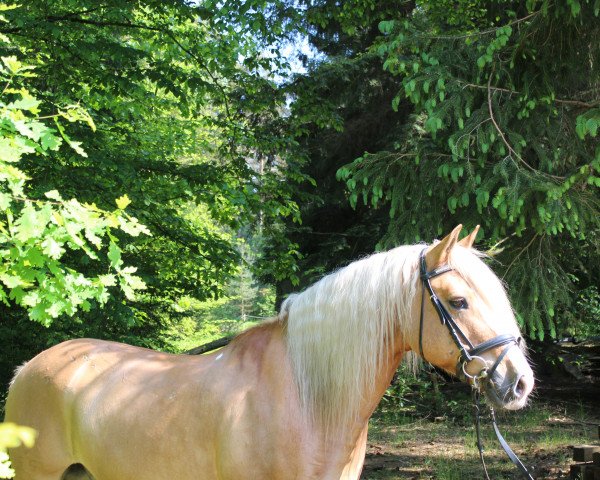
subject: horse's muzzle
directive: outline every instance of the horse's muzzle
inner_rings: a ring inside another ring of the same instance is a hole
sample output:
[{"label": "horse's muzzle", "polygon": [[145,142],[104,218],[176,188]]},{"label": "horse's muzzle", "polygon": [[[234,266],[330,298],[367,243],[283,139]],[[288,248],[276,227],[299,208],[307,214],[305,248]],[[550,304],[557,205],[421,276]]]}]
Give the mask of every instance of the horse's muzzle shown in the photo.
[{"label": "horse's muzzle", "polygon": [[531,373],[509,372],[506,376],[502,377],[496,372],[484,385],[484,392],[488,400],[496,407],[509,410],[516,410],[524,407],[535,383]]}]

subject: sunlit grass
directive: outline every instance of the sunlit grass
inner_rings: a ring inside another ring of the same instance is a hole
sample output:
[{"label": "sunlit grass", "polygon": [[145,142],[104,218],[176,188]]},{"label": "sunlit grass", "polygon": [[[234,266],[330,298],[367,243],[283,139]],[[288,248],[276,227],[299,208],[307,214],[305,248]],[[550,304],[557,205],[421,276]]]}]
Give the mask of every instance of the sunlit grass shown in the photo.
[{"label": "sunlit grass", "polygon": [[[406,409],[395,414],[389,406],[383,412],[377,411],[371,422],[369,440],[371,454],[367,459],[367,466],[361,478],[365,480],[382,480],[386,479],[451,480],[481,478],[482,474],[474,426],[469,423],[472,418],[469,405],[466,401],[463,406],[464,418],[437,417],[424,419]],[[521,411],[515,412],[503,412],[498,415],[499,428],[508,442],[529,469],[533,469],[534,477],[555,479],[564,478],[571,462],[571,446],[576,444],[591,443],[597,434],[596,419],[590,417],[594,413],[590,407],[583,404],[557,405],[538,402]],[[496,480],[520,478],[498,443],[489,420],[482,420],[482,440],[490,477]]]}]

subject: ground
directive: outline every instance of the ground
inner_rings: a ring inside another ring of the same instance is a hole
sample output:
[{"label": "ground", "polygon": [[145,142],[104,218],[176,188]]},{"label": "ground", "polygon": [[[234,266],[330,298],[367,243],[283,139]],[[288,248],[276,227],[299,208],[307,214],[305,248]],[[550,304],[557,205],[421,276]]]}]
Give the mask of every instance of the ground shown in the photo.
[{"label": "ground", "polygon": [[[419,418],[411,413],[411,408],[398,408],[393,399],[383,403],[372,419],[365,466],[361,480],[406,479],[466,480],[484,478],[476,445],[476,438],[470,410],[468,390],[459,387],[460,391],[443,392],[442,415]],[[536,479],[556,480],[569,478],[569,466],[572,462],[571,446],[579,444],[599,444],[598,433],[600,422],[600,390],[597,384],[574,385],[569,382],[568,387],[563,385],[541,386],[528,407],[518,412],[503,412],[498,415],[498,421],[502,434]],[[490,423],[483,421],[485,456],[490,476],[493,480],[521,478],[497,442]]]}]

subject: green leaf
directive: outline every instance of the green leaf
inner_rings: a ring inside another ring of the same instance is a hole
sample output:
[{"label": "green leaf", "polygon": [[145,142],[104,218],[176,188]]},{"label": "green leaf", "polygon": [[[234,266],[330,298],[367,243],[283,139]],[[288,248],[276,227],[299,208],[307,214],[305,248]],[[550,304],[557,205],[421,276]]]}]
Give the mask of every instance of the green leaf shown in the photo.
[{"label": "green leaf", "polygon": [[62,143],[62,139],[54,134],[55,130],[51,129],[46,129],[40,138],[40,143],[43,150],[58,150],[58,149]]},{"label": "green leaf", "polygon": [[10,56],[6,57],[0,57],[1,60],[8,70],[13,74],[18,74],[24,67],[24,65],[18,60],[16,56]]},{"label": "green leaf", "polygon": [[18,146],[14,140],[10,138],[0,138],[0,160],[6,162],[18,162],[21,158],[24,153],[28,153],[26,148],[21,147],[23,146]]},{"label": "green leaf", "polygon": [[75,141],[67,140],[68,145],[76,152],[83,157],[87,157],[88,156],[84,149],[80,146],[83,143]]},{"label": "green leaf", "polygon": [[390,21],[381,21],[378,26],[381,33],[386,34],[387,34],[391,33],[394,27],[395,22],[392,20],[388,20]]},{"label": "green leaf", "polygon": [[581,6],[578,0],[568,0],[567,4],[570,4],[572,17],[573,16],[574,17],[578,16],[581,10]]},{"label": "green leaf", "polygon": [[0,210],[5,210],[9,208],[11,204],[12,200],[12,199],[11,195],[1,192],[0,193]]},{"label": "green leaf", "polygon": [[40,250],[36,244],[22,254],[23,260],[29,263],[29,266],[38,267],[43,267],[47,259]]},{"label": "green leaf", "polygon": [[111,266],[116,269],[119,269],[122,263],[121,256],[121,250],[112,240],[109,245],[109,248],[107,256],[110,261]]},{"label": "green leaf", "polygon": [[46,194],[44,194],[48,199],[53,200],[58,202],[62,202],[62,198],[60,194],[57,190],[52,190],[50,191],[44,193]]},{"label": "green leaf", "polygon": [[34,291],[29,292],[24,296],[23,296],[21,304],[24,306],[29,307],[34,307],[40,303],[41,302],[41,298],[39,292],[34,290]]},{"label": "green leaf", "polygon": [[63,311],[64,305],[65,307],[64,302],[54,301],[45,311],[45,313],[49,316],[53,318],[57,318]]},{"label": "green leaf", "polygon": [[5,284],[7,288],[12,289],[22,286],[26,286],[29,284],[23,280],[20,276],[5,274],[0,274],[0,280]]},{"label": "green leaf", "polygon": [[39,238],[45,230],[47,225],[51,218],[51,209],[47,206],[39,210],[38,210],[29,203],[23,209],[20,216],[15,223],[16,227],[16,238],[21,241],[24,242],[34,238]]},{"label": "green leaf", "polygon": [[[35,430],[29,427],[20,426],[10,422],[3,423],[0,423],[0,452],[9,448],[16,448],[22,445],[30,449],[34,444],[37,434]],[[0,10],[2,7],[0,4]]]},{"label": "green leaf", "polygon": [[25,110],[29,111],[33,113],[38,113],[40,109],[36,108],[42,103],[35,98],[25,94],[22,98],[11,103],[6,106],[8,109],[15,110]]},{"label": "green leaf", "polygon": [[116,199],[116,204],[119,209],[124,210],[131,202],[131,201],[126,193],[124,195]]},{"label": "green leaf", "polygon": [[100,275],[99,274],[98,279],[103,286],[106,287],[115,286],[116,284],[116,279],[115,275],[110,274],[106,274],[104,275]]},{"label": "green leaf", "polygon": [[54,238],[48,237],[43,241],[41,245],[43,249],[43,253],[56,260],[62,257],[62,256],[66,251],[61,244],[57,242]]},{"label": "green leaf", "polygon": [[598,121],[594,118],[589,118],[586,123],[585,126],[587,130],[593,138],[597,135],[598,127]]}]

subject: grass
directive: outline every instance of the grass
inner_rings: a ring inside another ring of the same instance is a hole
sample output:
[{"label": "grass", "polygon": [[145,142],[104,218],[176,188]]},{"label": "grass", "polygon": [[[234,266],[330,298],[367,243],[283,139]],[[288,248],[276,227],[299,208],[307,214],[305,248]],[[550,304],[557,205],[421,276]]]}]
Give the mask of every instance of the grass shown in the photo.
[{"label": "grass", "polygon": [[[361,480],[407,479],[466,480],[483,477],[469,404],[466,398],[464,402],[454,403],[452,416],[419,418],[404,408],[394,409],[387,405],[377,411],[371,420],[366,463]],[[502,434],[536,479],[558,480],[568,478],[572,445],[597,442],[598,422],[596,407],[582,403],[571,404],[537,400],[532,405],[518,412],[502,412],[498,414],[498,421]],[[489,474],[495,480],[521,478],[498,444],[489,421],[483,420],[483,441]],[[463,416],[457,413],[461,404]]]}]

